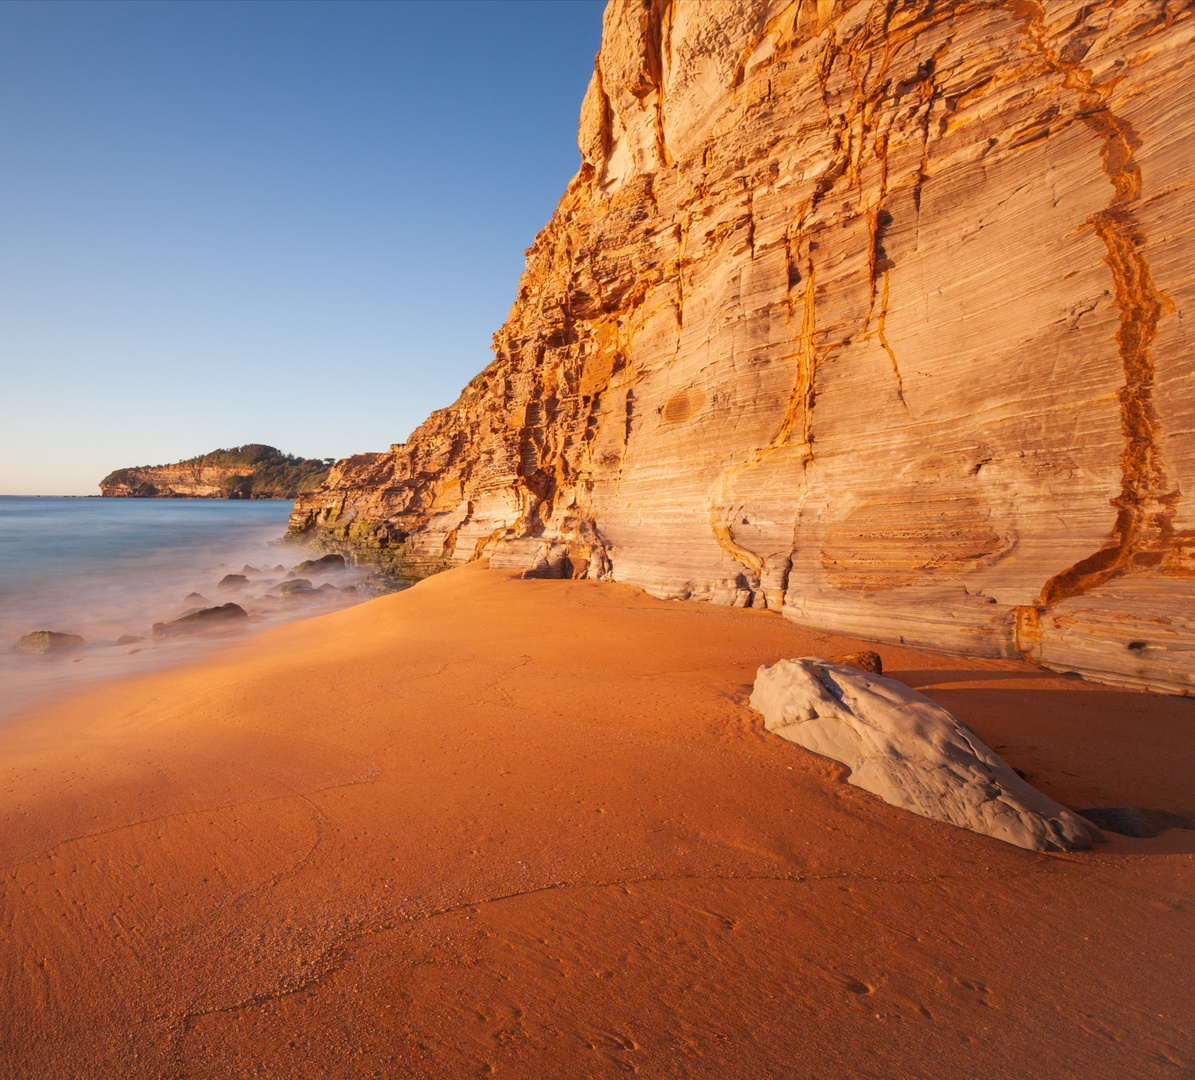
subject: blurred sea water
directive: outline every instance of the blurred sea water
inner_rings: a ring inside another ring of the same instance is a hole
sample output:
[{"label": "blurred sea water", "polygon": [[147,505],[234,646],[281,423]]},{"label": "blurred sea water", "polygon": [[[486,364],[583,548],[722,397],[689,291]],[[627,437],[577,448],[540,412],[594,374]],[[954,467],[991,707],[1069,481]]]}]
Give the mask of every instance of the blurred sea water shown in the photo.
[{"label": "blurred sea water", "polygon": [[[98,682],[180,663],[229,641],[229,633],[155,640],[151,625],[169,621],[199,607],[237,601],[251,614],[232,635],[345,606],[364,597],[342,589],[360,576],[353,570],[307,576],[313,586],[330,585],[324,592],[279,597],[276,582],[311,553],[301,546],[281,542],[291,504],[286,501],[237,501],[194,499],[126,499],[0,496],[0,719]],[[16,639],[38,629],[81,635],[86,646],[60,656],[32,656],[16,650]],[[247,564],[261,571],[242,589],[218,588],[224,575],[240,572]],[[116,646],[120,637],[138,637],[143,640]],[[185,598],[198,592],[208,604]]]}]

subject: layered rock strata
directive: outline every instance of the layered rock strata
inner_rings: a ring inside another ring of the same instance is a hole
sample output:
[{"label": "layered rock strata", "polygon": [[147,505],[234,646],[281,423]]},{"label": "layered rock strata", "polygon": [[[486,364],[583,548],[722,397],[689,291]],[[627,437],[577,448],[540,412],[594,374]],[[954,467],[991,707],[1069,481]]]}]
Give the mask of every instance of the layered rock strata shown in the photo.
[{"label": "layered rock strata", "polygon": [[433,414],[405,443],[338,463],[321,489],[296,501],[291,529],[417,575],[480,557],[533,574],[615,578],[664,597],[769,607],[805,624],[943,650],[1034,659],[1104,679],[1183,692],[1195,689],[1195,517],[1186,495],[1195,475],[1195,364],[1190,326],[1195,304],[1195,233],[1191,141],[1195,131],[1195,11],[1191,2],[869,2],[612,0],[579,128],[583,165],[532,248],[507,322],[494,338],[495,358],[451,407]]},{"label": "layered rock strata", "polygon": [[749,705],[764,716],[766,730],[850,768],[849,783],[880,796],[889,804],[1031,850],[1056,852],[1088,849],[1105,838],[1092,823],[1043,794],[1020,777],[968,727],[928,698],[898,681],[812,656],[759,667]]}]

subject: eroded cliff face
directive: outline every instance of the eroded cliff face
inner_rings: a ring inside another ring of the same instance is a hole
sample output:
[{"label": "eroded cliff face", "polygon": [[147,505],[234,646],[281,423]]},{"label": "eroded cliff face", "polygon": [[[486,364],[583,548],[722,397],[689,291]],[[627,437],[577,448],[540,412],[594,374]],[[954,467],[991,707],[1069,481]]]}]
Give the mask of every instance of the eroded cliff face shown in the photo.
[{"label": "eroded cliff face", "polygon": [[139,467],[120,470],[101,481],[100,487],[103,497],[154,497],[229,498],[230,482],[241,479],[237,467],[183,464]]},{"label": "eroded cliff face", "polygon": [[297,501],[291,527],[418,575],[480,557],[534,574],[615,578],[661,596],[773,608],[804,624],[938,649],[1033,659],[1111,680],[1187,692],[1195,680],[1195,362],[1190,325],[1195,308],[1195,5],[1189,2],[838,2],[613,0],[606,11],[602,47],[580,117],[581,169],[533,246],[494,360],[452,407],[433,414],[404,445],[339,463],[322,489]]}]

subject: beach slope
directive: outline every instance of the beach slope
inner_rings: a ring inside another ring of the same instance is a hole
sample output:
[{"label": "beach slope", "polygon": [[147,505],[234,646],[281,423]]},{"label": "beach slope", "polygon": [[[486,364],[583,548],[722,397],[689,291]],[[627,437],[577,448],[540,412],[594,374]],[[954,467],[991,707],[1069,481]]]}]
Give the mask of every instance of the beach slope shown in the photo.
[{"label": "beach slope", "polygon": [[[784,657],[845,653],[863,642],[813,633],[768,612],[659,601],[632,587],[591,581],[533,581],[474,564],[349,610],[273,630],[192,667],[111,685],[0,729],[0,979],[0,1075],[18,1077],[617,1077],[1182,1077],[1195,1070],[1191,943],[1195,929],[1195,833],[1172,828],[1149,840],[1113,836],[1094,853],[1043,856],[903,812],[846,783],[844,768],[768,734],[746,703],[757,667]],[[1069,807],[1136,806],[1191,814],[1195,701],[1096,687],[1012,661],[958,659],[884,645],[884,669],[954,712],[1043,791]]]}]

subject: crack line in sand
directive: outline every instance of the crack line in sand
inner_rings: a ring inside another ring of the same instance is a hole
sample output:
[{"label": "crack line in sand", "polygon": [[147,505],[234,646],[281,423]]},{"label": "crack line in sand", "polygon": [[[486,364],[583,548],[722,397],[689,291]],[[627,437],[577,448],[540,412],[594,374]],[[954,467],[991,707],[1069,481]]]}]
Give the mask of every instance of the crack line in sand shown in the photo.
[{"label": "crack line in sand", "polygon": [[[560,880],[486,898],[460,901],[422,912],[396,913],[393,917],[407,926],[471,909],[564,889],[610,889],[636,885],[719,881],[757,883],[770,882],[812,886],[833,882],[862,881],[893,887],[922,886],[928,882],[949,881],[963,883],[988,875],[987,868],[976,865],[970,874],[947,875],[885,877],[875,874],[845,871],[828,874],[670,874],[650,874],[634,877],[589,881]],[[363,939],[398,930],[398,923],[383,922],[373,926],[361,926],[342,935],[325,948],[311,963],[320,970],[294,984],[254,994],[228,1005],[184,1011],[176,1017],[158,1016],[158,1021],[168,1021],[184,1035],[188,1033],[194,1021],[206,1016],[237,1012],[266,1002],[279,1000],[319,985],[323,979],[339,970],[348,959],[344,950]],[[1059,861],[1067,863],[1080,861],[1074,853],[1043,853],[1028,853],[1037,856],[1034,865],[1019,871],[1008,870],[1007,876],[1017,878],[1044,871],[1050,873]]]},{"label": "crack line in sand", "polygon": [[442,674],[450,667],[469,663],[477,658],[476,652],[470,652],[463,657],[446,661],[438,668],[432,672],[410,676],[403,679],[401,685],[405,686],[410,683],[435,678]]},{"label": "crack line in sand", "polygon": [[[595,889],[622,888],[639,884],[725,881],[748,882],[787,882],[800,885],[810,885],[847,880],[864,880],[891,886],[918,885],[922,880],[911,876],[898,880],[860,873],[842,872],[833,874],[789,874],[767,875],[702,874],[648,875],[637,877],[596,881],[559,881],[485,898],[457,902],[423,912],[395,913],[394,918],[409,925],[492,904],[564,889]],[[347,948],[366,938],[394,932],[398,927],[393,922],[373,926],[362,926],[339,937],[329,945],[310,963],[319,970],[294,984],[254,994],[228,1005],[186,1010],[173,1017],[161,1015],[155,1019],[170,1024],[178,1033],[177,1038],[188,1034],[195,1021],[204,1017],[232,1013],[297,994],[319,985],[323,979],[339,970],[349,958],[343,954]]]},{"label": "crack line in sand", "polygon": [[309,864],[324,840],[323,824],[328,821],[327,815],[306,795],[296,796],[311,807],[316,837],[306,853],[290,866],[271,875],[256,886],[246,890],[229,900],[219,901],[213,905],[213,910],[227,907],[234,908],[247,902],[267,890],[276,886],[284,879],[295,875]]},{"label": "crack line in sand", "polygon": [[300,792],[262,798],[246,798],[208,806],[164,814],[95,831],[62,838],[44,848],[18,856],[0,863],[0,871],[50,856],[59,849],[73,843],[116,834],[123,831],[157,823],[202,814],[216,813],[243,806],[266,805],[297,799],[309,801],[309,796],[373,782],[381,775],[382,769],[375,764],[372,771],[359,777]]}]

